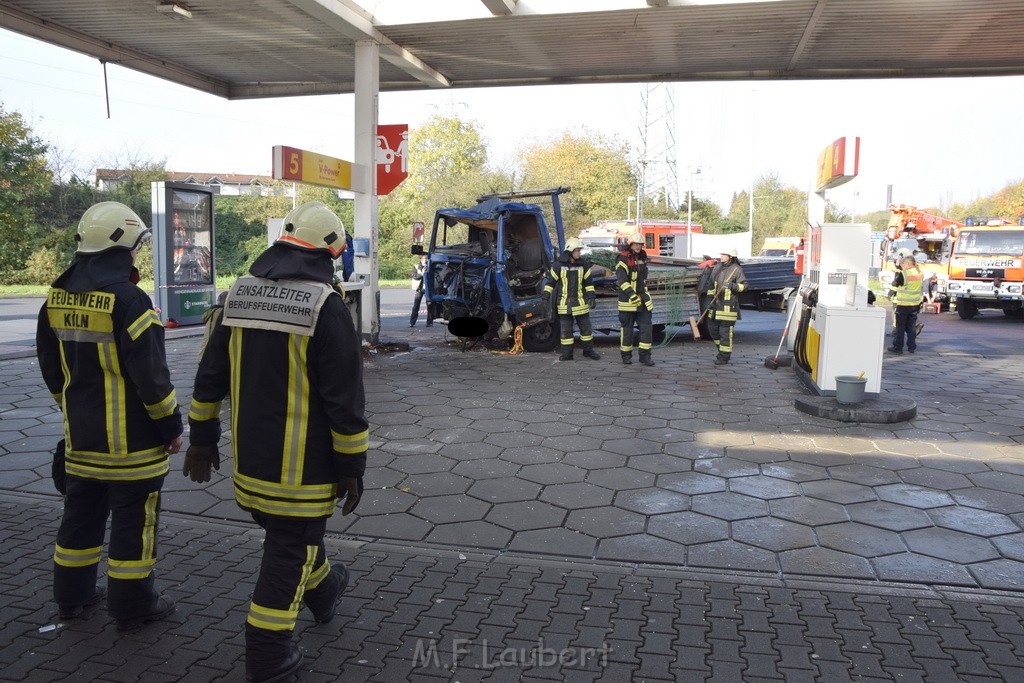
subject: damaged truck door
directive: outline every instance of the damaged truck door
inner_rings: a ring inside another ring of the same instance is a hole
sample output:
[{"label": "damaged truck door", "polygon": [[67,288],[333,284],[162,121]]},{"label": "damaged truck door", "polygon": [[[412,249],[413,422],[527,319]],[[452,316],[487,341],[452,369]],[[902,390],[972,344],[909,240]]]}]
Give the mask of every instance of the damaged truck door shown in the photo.
[{"label": "damaged truck door", "polygon": [[[558,197],[569,188],[552,189],[494,194],[480,197],[476,206],[470,209],[441,209],[436,212],[429,244],[428,269],[424,279],[424,294],[431,319],[443,318],[447,323],[459,318],[461,329],[477,327],[485,342],[509,340],[516,327],[523,326],[523,346],[528,351],[543,352],[552,350],[558,343],[557,329],[553,324],[549,300],[544,291],[550,265],[565,242]],[[550,234],[541,205],[518,202],[525,197],[550,197],[555,224],[555,235]],[[422,253],[422,247],[414,244],[412,253]]]}]

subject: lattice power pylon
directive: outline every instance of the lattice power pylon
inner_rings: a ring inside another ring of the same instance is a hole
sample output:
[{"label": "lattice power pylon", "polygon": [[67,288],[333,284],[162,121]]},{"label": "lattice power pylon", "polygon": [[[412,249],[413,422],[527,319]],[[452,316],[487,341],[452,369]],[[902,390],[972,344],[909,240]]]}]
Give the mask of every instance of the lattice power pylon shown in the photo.
[{"label": "lattice power pylon", "polygon": [[639,128],[638,172],[640,176],[640,192],[645,196],[653,199],[674,209],[679,205],[679,184],[676,163],[675,115],[672,83],[649,83],[641,86],[641,120]]}]

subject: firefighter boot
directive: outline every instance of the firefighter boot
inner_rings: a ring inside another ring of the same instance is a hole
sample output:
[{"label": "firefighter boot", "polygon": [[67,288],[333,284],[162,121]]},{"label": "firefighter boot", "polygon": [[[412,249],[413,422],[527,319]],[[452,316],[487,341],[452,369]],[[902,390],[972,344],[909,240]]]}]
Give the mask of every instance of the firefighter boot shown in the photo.
[{"label": "firefighter boot", "polygon": [[651,357],[651,350],[641,350],[639,353],[639,359],[640,363],[646,366],[655,366],[655,363]]},{"label": "firefighter boot", "polygon": [[349,579],[349,573],[344,564],[335,565],[329,574],[318,586],[305,592],[303,599],[311,611],[315,621],[319,624],[329,623],[333,619],[336,607],[348,585]]},{"label": "firefighter boot", "polygon": [[573,360],[573,352],[571,346],[566,350],[562,351],[559,357],[559,361],[569,361]]},{"label": "firefighter boot", "polygon": [[257,628],[247,623],[245,627],[246,647],[246,683],[270,683],[287,679],[302,666],[303,652],[291,641],[292,631],[271,631]]},{"label": "firefighter boot", "polygon": [[58,604],[58,610],[59,618],[63,620],[75,619],[81,617],[86,608],[97,604],[104,600],[106,596],[106,588],[96,584],[95,591],[91,597],[81,602],[72,604]]},{"label": "firefighter boot", "polygon": [[729,353],[719,352],[714,362],[716,366],[728,364],[729,363],[731,354]]},{"label": "firefighter boot", "polygon": [[622,363],[625,365],[629,365],[632,364],[631,356],[631,352],[621,352]]},{"label": "firefighter boot", "polygon": [[583,352],[584,357],[594,360],[600,360],[600,355],[595,351],[592,343],[584,345]]}]

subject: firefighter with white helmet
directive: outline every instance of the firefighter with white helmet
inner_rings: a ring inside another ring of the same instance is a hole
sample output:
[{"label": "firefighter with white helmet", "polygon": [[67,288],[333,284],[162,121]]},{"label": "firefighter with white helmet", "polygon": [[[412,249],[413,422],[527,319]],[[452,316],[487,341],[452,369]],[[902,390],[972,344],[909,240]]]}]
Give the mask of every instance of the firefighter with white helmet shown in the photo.
[{"label": "firefighter with white helmet", "polygon": [[617,256],[615,269],[618,287],[618,308],[620,324],[620,351],[623,364],[631,364],[634,341],[634,327],[639,327],[639,361],[646,366],[656,365],[651,357],[653,337],[652,317],[654,308],[652,299],[646,285],[648,270],[648,257],[644,247],[645,241],[643,235],[638,232],[630,235],[627,239],[627,249]]},{"label": "firefighter with white helmet", "polygon": [[723,365],[729,363],[733,349],[733,333],[736,322],[740,319],[740,305],[738,295],[747,289],[747,280],[739,261],[737,249],[731,248],[721,252],[721,260],[711,271],[709,288],[706,294],[710,299],[709,306],[711,310],[709,315],[708,330],[718,350],[714,365]]},{"label": "firefighter with white helmet", "polygon": [[211,468],[219,468],[220,413],[222,401],[230,395],[235,499],[265,531],[264,555],[245,624],[247,681],[279,680],[301,667],[302,654],[291,638],[303,603],[318,623],[328,623],[349,580],[345,565],[328,562],[323,537],[338,499],[344,499],[343,515],[351,513],[361,498],[369,433],[364,413],[361,344],[343,298],[333,286],[336,259],[346,247],[345,229],[341,220],[324,203],[307,202],[286,215],[281,235],[230,288],[221,320],[215,326],[199,363],[189,416],[191,444],[186,455],[184,473],[197,483],[211,480]]},{"label": "firefighter with white helmet", "polygon": [[[81,617],[85,607],[106,597],[108,610],[119,630],[129,630],[172,613],[175,602],[159,594],[153,579],[161,486],[169,469],[168,456],[179,451],[183,424],[166,361],[163,327],[148,295],[137,286],[138,272],[134,266],[136,249],[151,233],[140,217],[125,204],[109,201],[91,206],[82,216],[75,235],[77,246],[73,264],[54,281],[39,315],[36,341],[39,364],[45,383],[64,414],[64,438],[58,446],[57,457],[63,452],[64,463],[54,462],[54,484],[66,497],[54,555],[54,594],[61,620]],[[96,584],[108,517],[111,525],[106,590]]]},{"label": "firefighter with white helmet", "polygon": [[594,350],[593,333],[589,313],[596,302],[596,292],[592,279],[592,267],[590,261],[581,257],[584,244],[579,238],[568,238],[562,254],[549,271],[549,280],[545,287],[545,292],[552,296],[554,312],[558,315],[560,328],[560,361],[572,361],[574,341],[573,332],[574,322],[579,328],[584,357],[594,360],[600,360],[600,355]]}]

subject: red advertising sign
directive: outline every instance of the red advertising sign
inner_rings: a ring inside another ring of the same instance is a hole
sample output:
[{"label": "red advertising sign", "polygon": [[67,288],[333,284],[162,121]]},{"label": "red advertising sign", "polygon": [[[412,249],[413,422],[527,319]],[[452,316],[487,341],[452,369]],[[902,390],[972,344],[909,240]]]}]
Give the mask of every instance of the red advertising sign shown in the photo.
[{"label": "red advertising sign", "polygon": [[816,188],[818,192],[839,186],[853,179],[859,172],[860,137],[839,138],[821,152],[818,158],[818,168],[816,180]]},{"label": "red advertising sign", "polygon": [[408,176],[408,124],[377,125],[375,160],[376,170],[377,194],[381,196],[389,194]]}]

